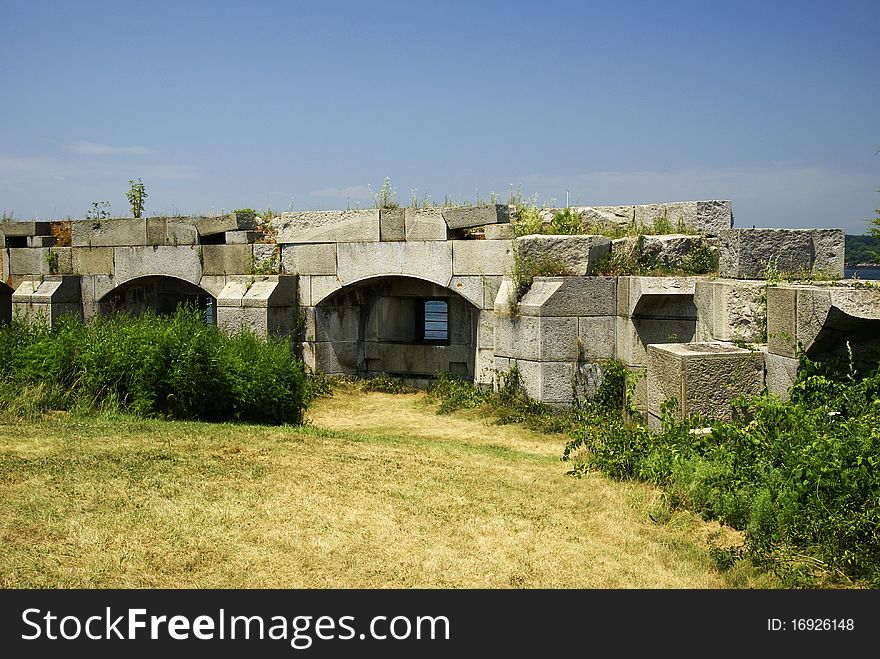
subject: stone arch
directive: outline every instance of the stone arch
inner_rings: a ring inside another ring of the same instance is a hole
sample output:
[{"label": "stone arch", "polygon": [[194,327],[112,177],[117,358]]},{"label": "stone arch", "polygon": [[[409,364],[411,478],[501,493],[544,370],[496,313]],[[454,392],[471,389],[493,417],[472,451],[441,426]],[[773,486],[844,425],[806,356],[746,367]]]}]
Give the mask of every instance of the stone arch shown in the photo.
[{"label": "stone arch", "polygon": [[99,314],[107,315],[122,311],[136,314],[147,310],[151,310],[161,315],[174,313],[179,304],[190,304],[204,311],[208,324],[216,324],[216,314],[217,302],[214,296],[196,283],[179,277],[163,275],[146,275],[125,280],[103,295],[97,302]]},{"label": "stone arch", "polygon": [[317,304],[306,308],[304,355],[311,368],[324,372],[366,376],[385,374],[403,378],[417,384],[426,384],[438,371],[446,371],[473,381],[476,367],[481,307],[458,291],[424,277],[404,275],[366,276],[315,298]]}]

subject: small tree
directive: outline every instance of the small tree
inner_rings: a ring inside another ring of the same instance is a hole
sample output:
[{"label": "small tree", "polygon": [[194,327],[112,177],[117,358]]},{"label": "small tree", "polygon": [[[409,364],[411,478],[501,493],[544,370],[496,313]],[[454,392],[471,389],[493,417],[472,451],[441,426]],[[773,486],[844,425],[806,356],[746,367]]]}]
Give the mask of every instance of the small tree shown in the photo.
[{"label": "small tree", "polygon": [[148,195],[140,178],[136,181],[130,180],[130,188],[126,195],[130,204],[132,213],[135,219],[141,219],[144,209],[144,201]]}]

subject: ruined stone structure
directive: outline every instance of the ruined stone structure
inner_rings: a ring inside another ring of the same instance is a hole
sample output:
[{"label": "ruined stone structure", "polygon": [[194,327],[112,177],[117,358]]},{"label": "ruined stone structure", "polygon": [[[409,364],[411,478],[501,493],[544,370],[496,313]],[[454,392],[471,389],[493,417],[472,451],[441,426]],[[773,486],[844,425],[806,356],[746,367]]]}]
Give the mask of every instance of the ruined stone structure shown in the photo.
[{"label": "ruined stone structure", "polygon": [[[718,276],[594,276],[601,260],[635,248],[634,238],[540,235],[515,238],[508,206],[289,212],[259,225],[252,213],[221,216],[3,223],[0,227],[3,283],[0,287],[0,322],[18,314],[40,315],[52,322],[64,313],[91,316],[148,307],[164,313],[187,301],[204,309],[207,320],[229,329],[245,326],[261,333],[291,336],[311,368],[329,373],[364,375],[385,373],[423,383],[441,370],[487,385],[515,365],[530,396],[553,405],[570,405],[574,396],[589,395],[601,379],[604,360],[616,358],[640,376],[634,402],[656,420],[662,402],[675,397],[681,412],[727,417],[733,397],[767,388],[784,396],[796,374],[798,345],[814,358],[880,337],[880,290],[843,281],[844,239],[843,230],[734,229],[730,202],[710,201],[577,209],[589,222],[606,226],[656,226],[659,219],[680,233],[638,240],[639,253],[657,264],[675,264],[701,246],[717,251],[721,267]],[[552,260],[566,276],[536,277],[519,300],[512,272],[516,253],[520,260]],[[824,279],[821,283],[782,283],[785,273]]]}]

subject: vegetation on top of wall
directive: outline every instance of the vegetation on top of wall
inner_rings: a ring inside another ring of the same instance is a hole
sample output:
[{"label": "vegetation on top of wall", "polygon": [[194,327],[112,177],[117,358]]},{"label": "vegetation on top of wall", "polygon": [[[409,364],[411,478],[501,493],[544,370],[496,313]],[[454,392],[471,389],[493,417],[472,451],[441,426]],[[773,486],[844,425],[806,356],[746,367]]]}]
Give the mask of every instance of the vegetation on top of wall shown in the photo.
[{"label": "vegetation on top of wall", "polygon": [[378,192],[374,192],[370,186],[367,186],[374,200],[374,207],[380,209],[396,209],[400,207],[396,199],[396,190],[391,184],[389,177],[385,177],[383,183]]},{"label": "vegetation on top of wall", "polygon": [[636,239],[630,251],[619,250],[610,254],[597,265],[595,273],[599,275],[617,276],[624,275],[653,276],[681,276],[710,274],[717,273],[719,268],[719,252],[704,241],[695,247],[684,257],[674,264],[659,262],[651,258],[644,248],[644,236],[640,235]]},{"label": "vegetation on top of wall", "polygon": [[511,275],[512,289],[508,302],[509,311],[513,316],[518,314],[518,305],[530,288],[535,277],[544,277],[567,276],[572,274],[564,263],[551,255],[544,255],[540,257],[523,256],[516,241],[513,241],[513,254]]},{"label": "vegetation on top of wall", "polygon": [[288,340],[263,338],[244,330],[228,335],[215,326],[206,325],[201,311],[181,306],[173,316],[159,316],[150,312],[135,317],[124,314],[94,319],[86,323],[69,314],[51,325],[18,317],[0,330],[0,409],[13,416],[32,416],[51,410],[90,412],[120,411],[141,416],[217,421],[228,420],[275,424],[301,423],[305,403],[305,374],[302,362],[295,357]]},{"label": "vegetation on top of wall", "polygon": [[126,196],[129,202],[132,214],[135,219],[140,219],[145,209],[145,200],[148,194],[142,181],[139,177],[137,181],[133,180],[129,180],[129,189],[126,194]]},{"label": "vegetation on top of wall", "polygon": [[91,220],[98,220],[109,219],[111,216],[111,205],[109,201],[100,201],[98,202],[92,202],[91,208],[86,212],[86,219]]},{"label": "vegetation on top of wall", "polygon": [[613,239],[646,235],[692,234],[696,233],[680,219],[674,223],[665,216],[658,217],[651,225],[636,222],[634,217],[626,224],[599,222],[588,222],[583,211],[568,207],[549,213],[548,209],[540,208],[534,205],[525,204],[517,207],[512,221],[517,236],[537,234],[562,235],[600,235]]}]

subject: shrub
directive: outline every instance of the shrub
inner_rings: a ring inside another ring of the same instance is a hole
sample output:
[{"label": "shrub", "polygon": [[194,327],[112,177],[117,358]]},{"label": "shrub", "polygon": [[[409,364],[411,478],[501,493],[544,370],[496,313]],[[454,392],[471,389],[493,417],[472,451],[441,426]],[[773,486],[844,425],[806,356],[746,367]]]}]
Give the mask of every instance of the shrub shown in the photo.
[{"label": "shrub", "polygon": [[588,456],[570,472],[576,474],[593,467],[619,479],[637,478],[665,486],[674,505],[685,507],[744,531],[747,541],[744,555],[777,571],[789,586],[812,586],[829,581],[858,579],[875,587],[880,585],[880,407],[880,371],[875,360],[856,361],[851,358],[842,361],[817,364],[805,361],[788,403],[766,394],[737,402],[739,421],[709,424],[704,418],[676,420],[671,413],[674,401],[665,407],[660,432],[650,433],[643,426],[626,420],[623,414],[586,417],[567,446],[562,458],[570,459],[574,451],[584,449]]},{"label": "shrub", "polygon": [[43,323],[18,319],[0,330],[0,405],[7,407],[27,388],[40,398],[32,405],[39,409],[53,408],[98,410],[113,407],[138,415],[218,421],[229,420],[269,423],[301,423],[306,399],[304,366],[294,355],[287,340],[262,338],[244,330],[228,336],[214,326],[206,326],[199,310],[182,307],[170,317],[147,313],[134,317],[122,314],[85,323],[70,315],[61,319],[50,328]]}]

